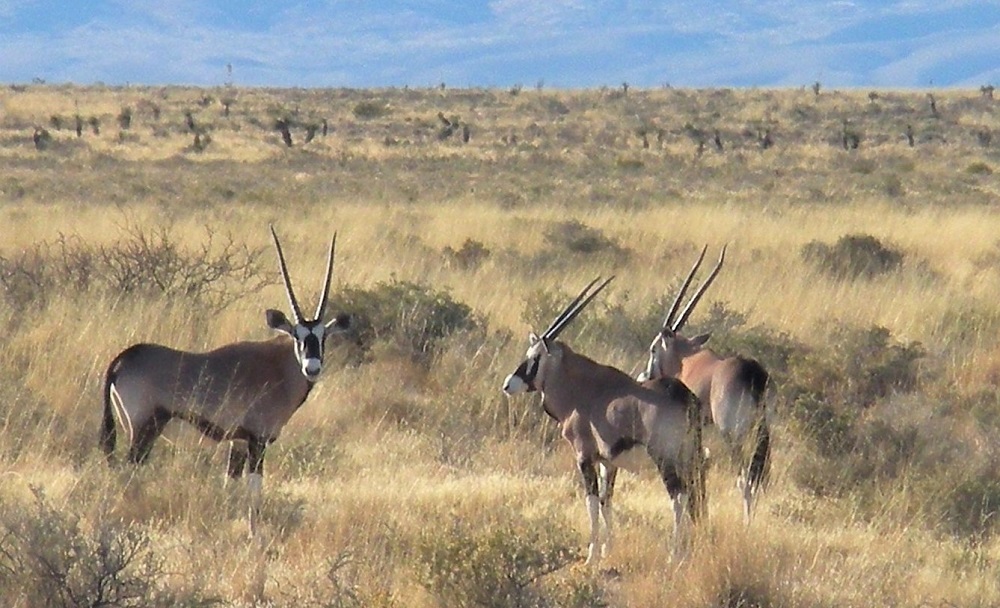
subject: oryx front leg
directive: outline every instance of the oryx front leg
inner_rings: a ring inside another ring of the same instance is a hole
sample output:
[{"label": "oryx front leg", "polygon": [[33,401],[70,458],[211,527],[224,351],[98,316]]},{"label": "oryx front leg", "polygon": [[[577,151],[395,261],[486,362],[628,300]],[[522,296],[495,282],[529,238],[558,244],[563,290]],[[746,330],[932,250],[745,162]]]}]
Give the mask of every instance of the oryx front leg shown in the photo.
[{"label": "oryx front leg", "polygon": [[266,443],[263,439],[253,437],[248,442],[248,474],[247,478],[249,506],[248,508],[249,532],[251,536],[256,535],[258,526],[257,521],[259,517],[260,506],[262,501],[263,471],[263,462]]},{"label": "oryx front leg", "polygon": [[598,478],[596,469],[592,460],[581,460],[578,464],[583,480],[585,492],[585,498],[590,524],[590,534],[586,564],[596,566],[600,559],[599,533],[600,503],[598,492]]},{"label": "oryx front leg", "polygon": [[612,500],[614,492],[614,486],[618,469],[613,465],[601,462],[599,466],[600,478],[600,501],[601,513],[605,526],[605,539],[602,548],[602,556],[606,556],[610,553],[613,543],[613,519]]}]

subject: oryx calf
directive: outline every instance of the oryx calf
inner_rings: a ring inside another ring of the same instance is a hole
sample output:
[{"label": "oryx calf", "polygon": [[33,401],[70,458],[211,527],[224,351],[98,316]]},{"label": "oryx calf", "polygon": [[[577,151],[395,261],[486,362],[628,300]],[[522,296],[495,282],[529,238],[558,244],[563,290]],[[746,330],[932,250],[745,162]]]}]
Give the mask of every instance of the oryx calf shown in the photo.
[{"label": "oryx calf", "polygon": [[[669,378],[640,384],[619,369],[598,363],[574,351],[556,337],[608,283],[609,279],[584,299],[597,280],[591,282],[539,337],[532,332],[525,360],[504,380],[503,391],[510,395],[538,390],[542,393],[544,410],[560,424],[562,435],[574,449],[583,481],[591,527],[587,563],[595,564],[610,547],[612,536],[612,499],[615,479],[619,466],[629,468],[630,452],[641,448],[652,459],[673,502],[674,518],[674,553],[678,556],[687,540],[685,510],[694,522],[703,510],[704,494],[701,435],[700,406],[695,395],[679,381]],[[603,514],[607,541],[603,550],[599,545],[599,517]]]},{"label": "oryx calf", "polygon": [[679,379],[697,395],[703,406],[704,422],[714,424],[724,441],[739,471],[737,485],[742,495],[745,521],[751,522],[754,498],[766,480],[770,455],[770,435],[766,417],[764,395],[769,375],[757,360],[740,356],[722,357],[704,346],[711,335],[707,333],[688,338],[679,333],[695,306],[721,269],[726,250],[723,246],[718,263],[678,317],[674,320],[679,305],[705,255],[706,245],[683,283],[659,331],[649,346],[649,356],[645,370],[638,378],[642,380],[673,377]]},{"label": "oryx calf", "polygon": [[177,418],[191,423],[207,436],[218,441],[231,441],[228,468],[229,477],[239,478],[248,467],[250,533],[255,531],[263,479],[263,462],[266,446],[275,440],[289,419],[305,400],[321,372],[326,337],[349,330],[351,316],[342,314],[323,322],[331,281],[336,234],[330,244],[323,290],[313,319],[304,318],[294,293],[279,240],[272,226],[271,232],[278,257],[280,270],[292,313],[291,322],[281,311],[270,309],[265,312],[268,326],[284,334],[266,341],[244,341],[228,344],[205,353],[186,352],[155,344],[135,344],[117,355],[108,367],[105,378],[103,423],[99,442],[110,462],[116,440],[115,414],[129,436],[128,460],[139,465],[146,460],[153,443],[170,420]]}]

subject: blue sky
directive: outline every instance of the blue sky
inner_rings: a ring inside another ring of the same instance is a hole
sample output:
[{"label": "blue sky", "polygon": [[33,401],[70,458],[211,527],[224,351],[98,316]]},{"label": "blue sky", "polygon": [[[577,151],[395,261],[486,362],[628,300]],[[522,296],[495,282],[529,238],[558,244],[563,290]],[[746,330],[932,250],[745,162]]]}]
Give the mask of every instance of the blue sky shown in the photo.
[{"label": "blue sky", "polygon": [[803,86],[819,80],[826,87],[976,87],[989,83],[1000,85],[1000,0],[977,2],[955,0],[845,1],[607,0],[502,0],[461,2],[441,0],[315,0],[280,2],[257,0],[0,0],[0,82],[26,82],[38,77],[52,83],[163,84],[221,85],[229,80],[243,86],[330,87],[431,86],[443,82],[453,87],[492,86],[594,87],[628,82],[634,86]]}]

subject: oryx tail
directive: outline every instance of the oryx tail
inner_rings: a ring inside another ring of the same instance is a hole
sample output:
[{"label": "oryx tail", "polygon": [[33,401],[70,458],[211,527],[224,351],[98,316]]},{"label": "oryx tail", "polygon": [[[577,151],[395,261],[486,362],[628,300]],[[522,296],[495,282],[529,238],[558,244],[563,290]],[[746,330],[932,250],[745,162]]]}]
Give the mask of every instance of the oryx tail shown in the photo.
[{"label": "oryx tail", "polygon": [[751,358],[743,368],[746,383],[749,388],[753,402],[758,405],[757,420],[752,431],[753,451],[749,461],[747,478],[751,488],[756,489],[766,485],[770,464],[770,437],[764,405],[764,395],[769,378],[768,374],[761,364]]}]

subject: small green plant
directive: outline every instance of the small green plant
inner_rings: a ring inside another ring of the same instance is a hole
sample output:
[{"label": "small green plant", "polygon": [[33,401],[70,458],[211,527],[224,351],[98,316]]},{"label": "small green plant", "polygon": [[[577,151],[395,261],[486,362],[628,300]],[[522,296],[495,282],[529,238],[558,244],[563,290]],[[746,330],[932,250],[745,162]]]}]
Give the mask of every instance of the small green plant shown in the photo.
[{"label": "small green plant", "polygon": [[992,175],[993,171],[989,164],[981,161],[977,161],[968,165],[965,170],[966,173],[972,175]]},{"label": "small green plant", "polygon": [[360,119],[367,120],[374,119],[386,116],[390,114],[391,110],[385,102],[378,100],[368,100],[359,102],[354,106],[353,111],[354,116]]}]

